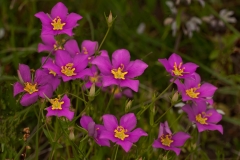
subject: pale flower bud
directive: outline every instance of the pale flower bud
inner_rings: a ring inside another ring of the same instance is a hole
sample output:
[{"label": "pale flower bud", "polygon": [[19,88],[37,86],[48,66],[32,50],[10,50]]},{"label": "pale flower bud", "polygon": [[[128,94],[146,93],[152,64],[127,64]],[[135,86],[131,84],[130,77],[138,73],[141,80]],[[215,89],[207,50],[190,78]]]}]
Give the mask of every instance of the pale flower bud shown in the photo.
[{"label": "pale flower bud", "polygon": [[178,91],[176,91],[173,96],[171,100],[172,102],[173,103],[174,103],[178,101],[178,97],[179,97]]}]

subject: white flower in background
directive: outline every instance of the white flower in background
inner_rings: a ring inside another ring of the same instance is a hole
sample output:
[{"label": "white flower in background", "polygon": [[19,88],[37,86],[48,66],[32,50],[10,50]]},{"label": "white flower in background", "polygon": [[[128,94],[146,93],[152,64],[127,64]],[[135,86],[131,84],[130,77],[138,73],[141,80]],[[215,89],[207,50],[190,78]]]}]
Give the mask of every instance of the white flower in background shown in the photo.
[{"label": "white flower in background", "polygon": [[[204,0],[197,0],[204,8],[205,4]],[[188,2],[186,3],[191,4],[191,0],[182,0],[183,1]],[[176,5],[180,5],[179,4],[181,0],[178,0],[176,0]]]},{"label": "white flower in background", "polygon": [[137,33],[140,34],[142,34],[144,31],[146,27],[146,24],[142,22],[143,23],[140,23],[137,29]]},{"label": "white flower in background", "polygon": [[189,20],[185,23],[185,27],[187,28],[183,29],[184,34],[189,36],[191,39],[192,35],[193,30],[194,31],[198,31],[200,30],[199,26],[202,22],[199,18],[195,17],[191,17],[190,20]]},{"label": "white flower in background", "polygon": [[172,1],[166,1],[166,5],[168,6],[171,11],[172,14],[177,14],[177,9]]},{"label": "white flower in background", "polygon": [[0,28],[0,39],[4,37],[5,33],[5,32],[4,28]]},{"label": "white flower in background", "polygon": [[[215,30],[220,30],[217,28],[224,28],[225,26],[224,22],[220,19],[217,18],[212,15],[210,15],[208,16],[202,17],[202,20],[210,24],[211,27],[217,29]],[[237,21],[235,17],[233,17],[234,12],[226,9],[222,9],[219,13],[219,17],[221,17],[225,22],[232,23],[236,23]]]}]

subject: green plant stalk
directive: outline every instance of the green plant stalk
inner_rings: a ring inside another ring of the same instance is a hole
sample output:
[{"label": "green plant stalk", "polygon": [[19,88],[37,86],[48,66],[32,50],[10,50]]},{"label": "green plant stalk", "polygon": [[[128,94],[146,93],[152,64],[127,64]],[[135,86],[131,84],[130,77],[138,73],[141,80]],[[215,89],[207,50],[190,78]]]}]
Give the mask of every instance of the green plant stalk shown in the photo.
[{"label": "green plant stalk", "polygon": [[110,100],[109,100],[106,108],[104,113],[106,113],[106,112],[108,109],[113,99],[115,92],[117,88],[115,85],[112,95],[111,93],[111,95]]},{"label": "green plant stalk", "polygon": [[99,52],[101,47],[102,47],[103,44],[106,39],[107,36],[109,32],[111,27],[108,27],[107,31],[105,35],[98,48],[97,52]]},{"label": "green plant stalk", "polygon": [[111,159],[116,160],[117,158],[117,156],[119,145],[116,145],[114,154]]}]

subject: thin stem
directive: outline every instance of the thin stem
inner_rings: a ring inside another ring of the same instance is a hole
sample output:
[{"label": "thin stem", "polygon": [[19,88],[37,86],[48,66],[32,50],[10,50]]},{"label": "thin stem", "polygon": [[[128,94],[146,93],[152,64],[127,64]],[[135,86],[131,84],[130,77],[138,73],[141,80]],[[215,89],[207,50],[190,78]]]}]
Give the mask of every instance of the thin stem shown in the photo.
[{"label": "thin stem", "polygon": [[99,51],[103,44],[110,30],[110,27],[108,27],[108,29],[105,35],[98,48],[97,52],[99,52]]},{"label": "thin stem", "polygon": [[114,159],[112,160],[116,160],[118,151],[119,145],[116,145],[116,150],[114,155]]},{"label": "thin stem", "polygon": [[155,125],[157,125],[163,116],[171,109],[173,109],[171,108],[175,105],[171,105],[161,116],[157,119]]},{"label": "thin stem", "polygon": [[115,92],[117,88],[115,85],[112,95],[111,93],[111,95],[110,100],[109,100],[106,108],[104,113],[106,113],[106,112],[108,109],[113,99]]}]

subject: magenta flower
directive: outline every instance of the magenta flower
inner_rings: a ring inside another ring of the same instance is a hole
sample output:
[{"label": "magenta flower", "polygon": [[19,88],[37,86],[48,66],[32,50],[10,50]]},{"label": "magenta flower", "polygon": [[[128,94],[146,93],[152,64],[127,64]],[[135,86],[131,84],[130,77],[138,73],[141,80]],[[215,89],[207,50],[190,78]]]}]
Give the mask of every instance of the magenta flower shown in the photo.
[{"label": "magenta flower", "polygon": [[48,111],[48,112],[46,116],[48,117],[51,116],[55,116],[60,117],[64,116],[65,117],[71,121],[72,120],[74,116],[74,112],[69,110],[69,109],[71,105],[70,100],[67,96],[68,95],[65,95],[61,98],[63,99],[58,98],[50,99],[50,103],[53,104],[49,107],[45,109]]},{"label": "magenta flower", "polygon": [[106,146],[110,147],[110,143],[109,140],[105,139],[99,139],[99,136],[105,128],[103,125],[95,124],[95,123],[91,117],[89,116],[85,116],[85,115],[80,119],[80,123],[82,127],[88,131],[89,136],[93,137],[96,143],[101,146]]},{"label": "magenta flower", "polygon": [[65,43],[64,47],[66,50],[67,51],[73,56],[75,56],[77,54],[83,54],[88,55],[88,60],[92,60],[94,58],[93,56],[95,52],[98,48],[98,42],[96,41],[84,40],[81,45],[81,52],[78,46],[78,44],[76,40],[70,40]]},{"label": "magenta flower", "polygon": [[91,73],[92,74],[88,76],[88,80],[85,84],[84,88],[87,89],[91,87],[93,85],[91,84],[95,84],[97,87],[101,87],[102,85],[101,78],[99,74],[98,73],[97,67],[94,65],[92,65],[90,69]]},{"label": "magenta flower", "polygon": [[200,101],[195,104],[193,103],[191,107],[189,104],[187,104],[181,108],[183,109],[182,110],[187,113],[190,120],[191,121],[195,123],[197,127],[199,132],[201,132],[205,130],[217,130],[221,133],[223,134],[223,130],[222,125],[217,125],[218,122],[222,119],[222,115],[218,113],[215,109],[208,109],[207,111],[207,107],[206,102],[202,101]]},{"label": "magenta flower", "polygon": [[168,123],[166,120],[164,123],[160,123],[158,138],[156,141],[155,139],[152,145],[155,148],[161,148],[165,150],[171,150],[175,152],[178,156],[180,153],[181,149],[180,147],[184,145],[185,141],[190,138],[190,135],[186,133],[182,132],[178,132],[174,134],[173,135],[168,125]]},{"label": "magenta flower", "polygon": [[23,106],[28,106],[34,103],[38,100],[38,97],[45,98],[45,95],[49,97],[52,97],[53,92],[53,88],[51,84],[49,83],[51,78],[50,76],[40,69],[36,70],[35,74],[34,79],[31,79],[31,72],[29,66],[23,64],[19,64],[19,69],[18,71],[20,79],[20,82],[16,82],[14,85],[14,96],[22,92],[26,93],[21,97],[20,104]]},{"label": "magenta flower", "polygon": [[77,26],[77,21],[81,19],[83,17],[78,14],[74,13],[72,13],[68,14],[68,10],[66,6],[63,3],[59,2],[52,8],[50,15],[43,12],[39,12],[35,14],[35,17],[39,18],[41,20],[42,24],[42,35],[47,35],[51,34],[52,35],[63,34],[67,34],[70,36],[74,35],[73,34],[72,29]]},{"label": "magenta flower", "polygon": [[91,63],[97,65],[101,73],[103,83],[103,87],[111,86],[112,85],[116,85],[122,88],[123,87],[127,87],[132,89],[133,91],[138,92],[139,82],[140,81],[133,79],[136,77],[141,75],[148,66],[147,64],[140,60],[130,61],[130,54],[128,50],[124,49],[119,49],[114,52],[112,56],[112,64],[110,61],[109,57],[103,56],[99,56],[95,58]]},{"label": "magenta flower", "polygon": [[103,130],[99,138],[102,139],[108,139],[114,142],[119,145],[127,152],[129,151],[133,144],[134,143],[138,141],[141,136],[145,136],[149,135],[140,128],[133,130],[136,126],[137,122],[136,115],[135,117],[134,113],[128,113],[121,117],[119,126],[118,123],[117,118],[113,115],[109,114],[103,115],[103,120],[104,126],[106,130]]},{"label": "magenta flower", "polygon": [[80,54],[75,56],[74,58],[69,55],[67,51],[61,50],[57,50],[55,54],[55,59],[54,63],[45,63],[42,68],[46,68],[53,71],[62,78],[64,82],[71,80],[73,80],[79,78],[83,79],[86,75],[90,75],[91,74],[89,69],[86,69],[86,68],[88,64],[87,56],[85,55]]},{"label": "magenta flower", "polygon": [[[55,73],[57,72],[52,71],[54,70],[44,68],[43,71],[47,74],[48,74],[50,79],[48,80],[51,82],[53,89],[54,92],[60,84],[61,82],[61,81],[60,77]],[[45,59],[48,57],[43,57],[42,60],[42,64],[54,65],[54,60],[51,58]]]},{"label": "magenta flower", "polygon": [[178,55],[174,53],[169,57],[168,61],[167,59],[158,59],[159,62],[165,67],[166,71],[170,73],[171,75],[172,76],[178,78],[185,78],[192,77],[192,75],[196,70],[198,66],[196,64],[192,63],[187,63],[183,64],[182,58]]},{"label": "magenta flower", "polygon": [[217,88],[218,87],[216,87],[209,83],[205,83],[201,84],[201,80],[199,75],[195,73],[194,76],[196,78],[191,78],[185,79],[184,84],[182,83],[177,79],[174,83],[177,85],[178,89],[182,96],[182,100],[185,101],[191,100],[197,102],[201,101],[205,101],[209,103],[209,104],[213,104],[213,101],[211,97],[212,97]]},{"label": "magenta flower", "polygon": [[42,44],[41,42],[38,46],[38,51],[39,53],[45,51],[52,52],[54,54],[56,50],[63,49],[64,49],[62,45],[63,43],[64,42],[60,43],[57,41],[55,39],[53,35],[41,35],[41,38],[43,42]]}]

